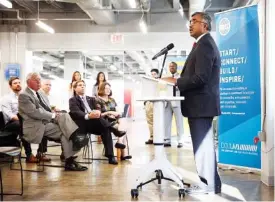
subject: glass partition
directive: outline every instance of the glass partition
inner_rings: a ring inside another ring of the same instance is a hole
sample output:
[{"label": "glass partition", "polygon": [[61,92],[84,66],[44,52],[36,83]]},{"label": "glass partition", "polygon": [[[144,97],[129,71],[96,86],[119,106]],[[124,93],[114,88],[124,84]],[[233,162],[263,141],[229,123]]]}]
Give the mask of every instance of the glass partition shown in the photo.
[{"label": "glass partition", "polygon": [[[39,72],[43,79],[49,79],[52,83],[52,89],[50,95],[51,102],[59,108],[68,110],[68,101],[72,94],[70,90],[70,85],[72,77],[74,71],[79,71],[86,83],[86,95],[93,96],[93,87],[96,82],[96,77],[99,72],[103,72],[106,76],[107,80],[111,85],[113,96],[117,102],[119,108],[122,112],[124,108],[124,104],[130,104],[129,116],[136,118],[134,119],[144,118],[143,103],[134,101],[141,96],[141,75],[150,75],[150,70],[154,68],[161,69],[162,57],[160,57],[156,60],[152,61],[151,58],[159,51],[155,50],[136,51],[130,50],[128,51],[41,51],[33,52],[33,65],[32,69]],[[166,61],[163,76],[167,74],[169,70],[168,67],[169,62],[174,61],[179,64],[179,70],[182,69],[186,56],[185,51],[170,51]]]}]

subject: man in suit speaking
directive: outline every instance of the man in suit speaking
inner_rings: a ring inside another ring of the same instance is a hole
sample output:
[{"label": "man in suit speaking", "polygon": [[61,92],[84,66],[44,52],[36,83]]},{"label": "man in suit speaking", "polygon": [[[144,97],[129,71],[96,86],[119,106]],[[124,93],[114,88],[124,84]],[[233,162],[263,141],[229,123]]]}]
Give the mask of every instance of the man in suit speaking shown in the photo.
[{"label": "man in suit speaking", "polygon": [[180,78],[176,80],[171,78],[170,81],[175,83],[180,91],[180,95],[185,97],[185,100],[181,102],[181,108],[183,116],[188,117],[188,119],[191,135],[197,171],[202,183],[198,186],[194,186],[187,190],[190,193],[205,193],[210,192],[221,193],[221,181],[217,169],[217,165],[214,144],[212,122],[214,117],[220,115],[219,79],[221,62],[219,52],[214,40],[209,33],[211,30],[211,18],[207,13],[201,12],[197,12],[192,15],[189,28],[191,36],[196,39],[196,41],[186,61]]}]

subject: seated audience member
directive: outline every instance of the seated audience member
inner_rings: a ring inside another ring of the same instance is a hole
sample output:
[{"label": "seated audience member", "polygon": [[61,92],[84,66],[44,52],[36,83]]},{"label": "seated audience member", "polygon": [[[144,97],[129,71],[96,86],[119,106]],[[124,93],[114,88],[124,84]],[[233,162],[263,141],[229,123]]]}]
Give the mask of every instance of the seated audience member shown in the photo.
[{"label": "seated audience member", "polygon": [[101,117],[100,109],[101,109],[100,105],[94,97],[90,97],[85,95],[85,90],[86,86],[84,81],[76,81],[73,87],[76,95],[69,100],[70,114],[73,119],[79,127],[83,133],[90,133],[98,135],[101,135],[102,141],[104,145],[105,149],[105,155],[109,160],[109,164],[117,164],[117,160],[114,156],[113,148],[113,144],[111,132],[113,132],[115,136],[120,137],[124,136],[126,132],[124,131],[120,131],[112,126],[108,121]]},{"label": "seated audience member", "polygon": [[[43,80],[42,83],[40,90],[38,92],[42,95],[44,96],[41,96],[45,98],[45,100],[44,100],[46,105],[54,112],[57,111],[61,111],[55,106],[51,105],[49,98],[52,85],[51,82],[51,80]],[[61,146],[62,152],[61,156],[60,154],[60,158],[63,162],[65,159],[65,157],[63,152],[63,148]]]},{"label": "seated audience member", "polygon": [[[5,126],[3,130],[4,131],[11,132],[12,135],[15,136],[15,141],[17,137],[21,132],[21,128],[19,120],[17,115],[18,113],[18,98],[19,94],[21,91],[21,83],[19,78],[17,77],[11,77],[9,80],[9,85],[12,91],[11,93],[7,95],[3,98],[1,106],[5,122]],[[25,151],[26,157],[26,162],[29,163],[36,163],[39,161],[49,162],[51,159],[46,157],[44,154],[46,152],[47,146],[47,140],[43,139],[42,143],[39,146],[36,158],[32,153],[31,144],[22,138],[22,143]]]},{"label": "seated audience member", "polygon": [[84,134],[80,134],[77,125],[73,121],[70,116],[66,113],[58,113],[52,112],[50,108],[45,104],[45,98],[38,91],[41,86],[41,76],[37,73],[30,73],[27,77],[27,88],[21,94],[20,92],[18,100],[19,102],[19,113],[23,120],[23,127],[24,139],[29,142],[37,144],[41,143],[43,137],[45,137],[55,141],[61,141],[61,142],[66,160],[65,161],[65,170],[72,171],[84,171],[88,168],[78,164],[75,160],[74,154],[78,151],[84,146],[87,145],[88,141]]},{"label": "seated audience member", "polygon": [[[99,86],[98,95],[98,99],[101,105],[101,116],[103,117],[111,123],[115,128],[119,128],[119,118],[121,117],[121,113],[118,112],[117,108],[117,104],[114,98],[111,97],[111,87],[109,83],[105,82]],[[122,150],[121,155],[121,159],[123,160],[130,159],[133,157],[128,154],[128,150],[126,147],[127,144],[125,135],[124,137],[118,138],[117,144],[116,142],[115,147]]]}]

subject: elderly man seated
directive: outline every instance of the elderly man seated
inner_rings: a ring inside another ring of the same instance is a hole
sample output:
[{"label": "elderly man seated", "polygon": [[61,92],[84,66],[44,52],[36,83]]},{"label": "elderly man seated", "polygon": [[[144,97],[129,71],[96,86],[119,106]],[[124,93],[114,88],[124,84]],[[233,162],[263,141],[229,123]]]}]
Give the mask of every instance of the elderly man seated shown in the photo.
[{"label": "elderly man seated", "polygon": [[19,96],[18,103],[19,101],[19,113],[23,120],[23,127],[24,139],[29,142],[39,144],[42,140],[43,136],[44,137],[57,141],[61,141],[61,142],[66,160],[65,161],[65,170],[70,171],[84,171],[88,168],[78,164],[75,160],[74,154],[87,144],[88,140],[84,134],[80,134],[77,126],[67,113],[58,113],[52,112],[45,102],[43,96],[38,91],[41,86],[41,76],[37,73],[30,73],[27,77],[27,87]]}]

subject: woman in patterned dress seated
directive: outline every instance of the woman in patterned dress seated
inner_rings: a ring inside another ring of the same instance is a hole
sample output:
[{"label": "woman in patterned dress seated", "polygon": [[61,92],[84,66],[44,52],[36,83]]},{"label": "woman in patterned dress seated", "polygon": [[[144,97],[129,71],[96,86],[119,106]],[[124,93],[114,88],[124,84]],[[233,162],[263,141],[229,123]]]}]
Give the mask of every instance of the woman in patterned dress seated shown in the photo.
[{"label": "woman in patterned dress seated", "polygon": [[[121,113],[118,112],[117,108],[117,104],[114,98],[111,97],[111,86],[109,83],[105,82],[99,86],[98,95],[98,100],[101,106],[101,115],[111,122],[114,127],[118,128],[119,126],[119,118],[121,117]],[[124,136],[120,138],[119,137],[117,142],[115,145],[116,148],[121,150],[121,160],[125,160],[133,158],[132,157],[132,156],[128,154],[127,142],[126,141],[126,136]]]}]

